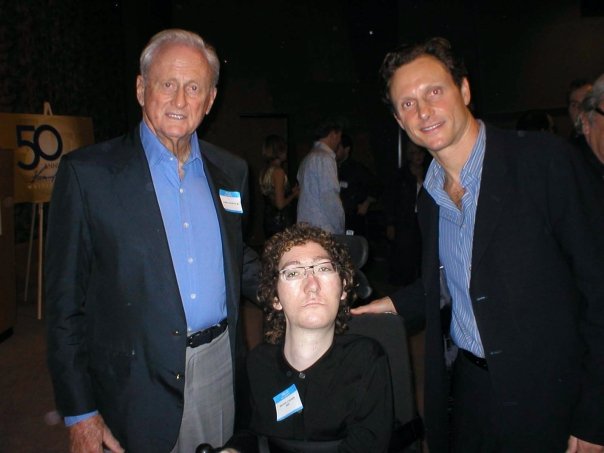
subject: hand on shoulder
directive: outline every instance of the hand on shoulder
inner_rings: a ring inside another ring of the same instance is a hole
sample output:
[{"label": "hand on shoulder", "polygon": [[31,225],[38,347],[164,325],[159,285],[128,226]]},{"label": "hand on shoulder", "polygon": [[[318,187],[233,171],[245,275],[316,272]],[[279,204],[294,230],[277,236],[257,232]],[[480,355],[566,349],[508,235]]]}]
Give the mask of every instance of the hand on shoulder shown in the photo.
[{"label": "hand on shoulder", "polygon": [[366,305],[361,306],[351,309],[351,314],[356,315],[360,315],[370,313],[397,313],[393,303],[390,297],[386,297],[377,299]]},{"label": "hand on shoulder", "polygon": [[579,439],[574,436],[570,436],[568,443],[568,447],[566,453],[604,453],[604,446],[595,444]]}]

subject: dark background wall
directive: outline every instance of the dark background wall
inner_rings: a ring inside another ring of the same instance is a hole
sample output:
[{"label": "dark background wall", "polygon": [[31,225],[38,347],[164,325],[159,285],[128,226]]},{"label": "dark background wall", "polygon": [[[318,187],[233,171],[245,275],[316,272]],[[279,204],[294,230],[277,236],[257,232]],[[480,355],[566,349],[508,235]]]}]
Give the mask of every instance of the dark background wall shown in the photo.
[{"label": "dark background wall", "polygon": [[[457,48],[462,48],[470,71],[476,109],[484,115],[505,119],[525,110],[539,108],[556,111],[565,109],[565,95],[569,81],[579,76],[594,77],[604,72],[604,2],[585,2],[569,0],[553,0],[545,2],[532,0],[509,0],[505,2],[473,1],[459,2],[432,1],[418,2],[412,7],[402,6],[399,15],[399,25],[408,23],[410,27],[399,27],[401,37],[408,33],[412,38],[440,34],[449,38]],[[398,5],[408,5],[407,1]],[[431,17],[430,21],[421,19]]]},{"label": "dark background wall", "polygon": [[578,76],[593,77],[604,71],[604,2],[593,0],[512,0],[500,1],[374,0],[331,0],[300,2],[264,1],[172,0],[129,1],[125,0],[31,0],[19,2],[0,0],[0,110],[7,112],[38,112],[44,100],[50,101],[56,114],[93,116],[97,139],[105,139],[125,131],[139,120],[139,110],[133,93],[139,52],[152,34],[165,27],[185,27],[199,32],[216,47],[223,64],[218,105],[203,132],[225,146],[236,144],[235,118],[243,114],[283,114],[289,118],[291,138],[302,147],[308,145],[310,130],[319,117],[329,114],[346,115],[354,132],[369,132],[375,158],[387,152],[375,136],[393,133],[394,126],[385,126],[389,116],[378,100],[377,70],[385,52],[399,43],[435,35],[447,36],[464,54],[471,74],[475,108],[478,114],[506,125],[525,109],[545,107],[559,116],[560,129],[569,129],[563,120],[567,82]]}]

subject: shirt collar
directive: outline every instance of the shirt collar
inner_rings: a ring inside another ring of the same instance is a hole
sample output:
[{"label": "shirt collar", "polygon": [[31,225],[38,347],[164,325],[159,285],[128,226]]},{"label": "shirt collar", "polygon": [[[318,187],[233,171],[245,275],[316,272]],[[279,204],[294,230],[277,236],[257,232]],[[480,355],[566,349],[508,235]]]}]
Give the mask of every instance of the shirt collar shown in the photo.
[{"label": "shirt collar", "polygon": [[329,146],[324,143],[320,141],[316,141],[313,146],[313,147],[318,148],[320,148],[327,152],[335,158],[335,151],[330,148]]},{"label": "shirt collar", "polygon": [[[477,120],[479,125],[479,129],[477,137],[469,157],[462,169],[460,177],[462,186],[467,189],[470,189],[480,182],[486,144],[486,129],[484,124],[481,120]],[[427,191],[432,194],[439,190],[443,190],[444,180],[444,170],[440,164],[434,158],[429,167],[425,180],[424,185]]]},{"label": "shirt collar", "polygon": [[[140,136],[144,151],[148,160],[150,167],[157,165],[174,157],[173,153],[166,148],[160,141],[158,137],[153,133],[143,119],[140,124]],[[201,158],[199,143],[196,132],[194,132],[191,137],[191,152],[185,166],[194,161]]]}]

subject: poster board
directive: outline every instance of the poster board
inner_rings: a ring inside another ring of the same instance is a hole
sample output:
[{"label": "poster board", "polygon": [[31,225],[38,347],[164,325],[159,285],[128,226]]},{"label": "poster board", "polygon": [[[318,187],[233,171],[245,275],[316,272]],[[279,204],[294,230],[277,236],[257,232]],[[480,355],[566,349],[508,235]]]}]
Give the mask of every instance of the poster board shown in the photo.
[{"label": "poster board", "polygon": [[62,155],[80,147],[94,143],[92,118],[52,115],[18,114],[0,113],[0,152],[14,151],[14,198],[16,203],[26,202],[41,203],[50,201],[52,190],[57,169]]}]

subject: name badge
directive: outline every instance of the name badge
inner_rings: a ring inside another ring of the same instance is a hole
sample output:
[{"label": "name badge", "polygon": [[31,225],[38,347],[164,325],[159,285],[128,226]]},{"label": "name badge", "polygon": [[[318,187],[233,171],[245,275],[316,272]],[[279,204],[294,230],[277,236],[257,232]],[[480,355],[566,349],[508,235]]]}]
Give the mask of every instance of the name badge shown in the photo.
[{"label": "name badge", "polygon": [[295,384],[292,385],[274,397],[273,398],[276,409],[276,421],[280,421],[298,412],[302,411],[303,407],[299,394]]},{"label": "name badge", "polygon": [[223,207],[226,211],[236,213],[243,214],[243,212],[240,193],[235,191],[227,191],[223,189],[219,189],[219,194]]}]

